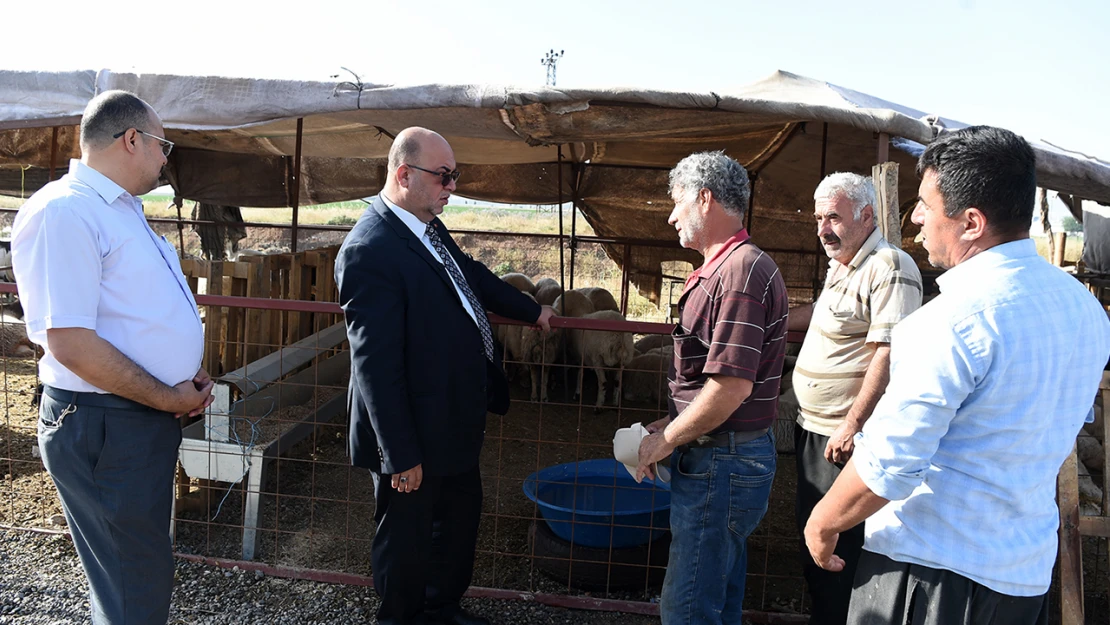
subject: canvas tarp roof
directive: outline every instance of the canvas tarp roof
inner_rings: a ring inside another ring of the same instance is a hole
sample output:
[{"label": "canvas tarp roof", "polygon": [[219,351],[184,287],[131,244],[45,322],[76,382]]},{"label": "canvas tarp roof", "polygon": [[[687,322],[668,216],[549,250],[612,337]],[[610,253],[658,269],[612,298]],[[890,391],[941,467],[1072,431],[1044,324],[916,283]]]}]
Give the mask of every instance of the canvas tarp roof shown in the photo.
[{"label": "canvas tarp roof", "polygon": [[[719,93],[690,93],[613,88],[584,90],[480,85],[433,85],[407,86],[97,72],[44,73],[0,71],[0,193],[29,193],[43,184],[52,157],[59,168],[78,154],[76,125],[88,99],[106,89],[128,89],[148,101],[163,117],[168,138],[178,143],[166,171],[179,196],[211,203],[261,207],[290,205],[288,182],[295,147],[297,118],[303,118],[301,204],[367,197],[379,191],[392,136],[409,125],[423,125],[446,136],[463,171],[457,194],[472,198],[515,203],[556,203],[560,197],[557,166],[559,145],[564,152],[562,199],[575,199],[597,234],[606,237],[664,241],[673,246],[674,230],[665,222],[671,206],[667,193],[667,169],[693,151],[722,149],[756,173],[753,236],[766,249],[811,254],[817,250],[811,220],[812,193],[822,170],[868,173],[877,156],[877,132],[895,137],[889,159],[900,164],[899,196],[903,201],[916,196],[915,153],[939,134],[962,124],[824,82],[780,72],[754,84]],[[1040,185],[1080,197],[1110,204],[1110,164],[1035,141]],[[696,253],[670,248],[636,248],[630,269],[640,289],[657,294],[661,259],[699,260]],[[813,281],[812,260],[794,276],[799,282]],[[623,263],[622,249],[609,245],[610,256]],[[60,126],[54,148],[52,126]]]}]

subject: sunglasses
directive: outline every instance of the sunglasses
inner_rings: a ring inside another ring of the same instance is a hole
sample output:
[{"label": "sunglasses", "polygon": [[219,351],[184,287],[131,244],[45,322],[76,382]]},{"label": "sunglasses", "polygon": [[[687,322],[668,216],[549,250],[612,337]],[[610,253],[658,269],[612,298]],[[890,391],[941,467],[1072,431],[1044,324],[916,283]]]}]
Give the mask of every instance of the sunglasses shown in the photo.
[{"label": "sunglasses", "polygon": [[[175,144],[174,143],[163,138],[135,128],[136,132],[156,140],[160,143],[162,152],[164,156],[168,157],[172,150]],[[126,129],[112,136],[113,139],[117,139],[125,134],[130,129]]]},{"label": "sunglasses", "polygon": [[441,183],[443,187],[449,186],[453,181],[457,181],[460,176],[460,172],[458,169],[451,171],[435,171],[426,169],[413,165],[407,165],[411,168],[441,177]]}]

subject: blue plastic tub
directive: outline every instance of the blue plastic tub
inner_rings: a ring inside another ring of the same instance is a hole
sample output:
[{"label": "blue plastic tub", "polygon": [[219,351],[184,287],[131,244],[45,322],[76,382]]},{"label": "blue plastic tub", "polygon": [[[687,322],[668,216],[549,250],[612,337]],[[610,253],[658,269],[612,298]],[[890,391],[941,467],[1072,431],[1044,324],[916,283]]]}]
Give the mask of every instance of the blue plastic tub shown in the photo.
[{"label": "blue plastic tub", "polygon": [[545,468],[529,476],[522,485],[525,495],[538,505],[542,517],[556,535],[576,545],[598,548],[622,548],[645,544],[658,538],[669,529],[670,485],[648,481],[637,484],[622,465],[612,458],[563,464]]}]

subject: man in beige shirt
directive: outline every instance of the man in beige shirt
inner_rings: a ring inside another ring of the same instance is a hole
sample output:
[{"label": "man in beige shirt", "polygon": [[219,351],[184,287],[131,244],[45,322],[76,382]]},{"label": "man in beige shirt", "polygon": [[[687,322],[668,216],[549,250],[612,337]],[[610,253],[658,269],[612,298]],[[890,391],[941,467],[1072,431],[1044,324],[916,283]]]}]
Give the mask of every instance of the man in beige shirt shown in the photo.
[{"label": "man in beige shirt", "polygon": [[[871,179],[851,173],[834,173],[821,182],[814,194],[817,233],[830,260],[824,288],[815,304],[792,309],[787,328],[807,332],[793,372],[793,385],[800,408],[794,432],[798,478],[796,510],[800,536],[816,503],[826,494],[852,453],[855,433],[859,433],[885,389],[889,378],[889,344],[893,327],[921,305],[922,283],[920,272],[910,256],[886,242],[874,224],[874,190]],[[802,542],[803,567],[812,602],[810,625],[845,624],[855,571],[863,543],[863,524],[841,534],[835,553],[846,561],[844,570],[834,573],[817,568]]]}]

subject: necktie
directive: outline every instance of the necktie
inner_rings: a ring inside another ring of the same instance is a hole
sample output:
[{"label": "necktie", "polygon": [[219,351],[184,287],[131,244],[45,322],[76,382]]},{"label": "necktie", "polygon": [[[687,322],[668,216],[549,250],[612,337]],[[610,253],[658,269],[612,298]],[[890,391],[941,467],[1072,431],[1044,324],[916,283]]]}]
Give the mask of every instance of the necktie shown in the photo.
[{"label": "necktie", "polygon": [[426,233],[433,247],[441,258],[448,273],[467,299],[474,313],[475,319],[481,334],[487,358],[492,362],[494,361],[494,350],[491,330],[485,310],[471,289],[467,281],[449,254],[433,225],[429,223],[426,228]]}]

